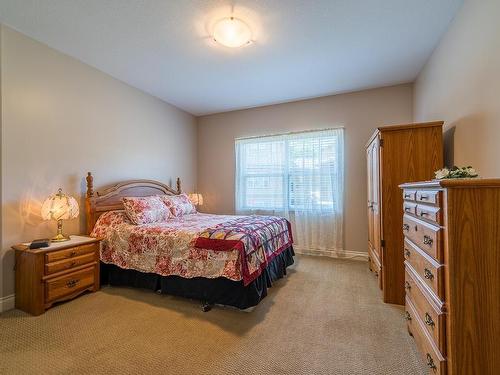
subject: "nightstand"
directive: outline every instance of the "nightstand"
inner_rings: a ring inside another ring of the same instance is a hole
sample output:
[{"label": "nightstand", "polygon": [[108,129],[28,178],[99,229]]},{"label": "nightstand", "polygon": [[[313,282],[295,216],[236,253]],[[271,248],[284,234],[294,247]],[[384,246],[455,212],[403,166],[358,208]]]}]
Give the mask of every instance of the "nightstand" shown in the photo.
[{"label": "nightstand", "polygon": [[37,249],[29,249],[29,243],[16,245],[12,247],[15,251],[16,267],[16,284],[15,307],[33,315],[39,315],[43,313],[55,303],[71,299],[86,291],[96,291],[100,288],[99,277],[99,253],[100,239],[84,236],[71,236],[70,240],[64,242],[52,243],[49,247]]}]

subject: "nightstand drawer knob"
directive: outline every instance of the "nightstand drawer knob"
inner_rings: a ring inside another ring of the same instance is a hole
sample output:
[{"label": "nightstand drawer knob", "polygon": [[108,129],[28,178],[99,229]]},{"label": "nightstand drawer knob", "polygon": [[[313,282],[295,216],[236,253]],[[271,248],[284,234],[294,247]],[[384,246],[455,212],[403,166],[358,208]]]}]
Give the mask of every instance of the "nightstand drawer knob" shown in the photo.
[{"label": "nightstand drawer knob", "polygon": [[72,288],[76,286],[79,282],[81,280],[75,279],[71,279],[73,280],[69,280],[66,284],[66,285],[68,288]]}]

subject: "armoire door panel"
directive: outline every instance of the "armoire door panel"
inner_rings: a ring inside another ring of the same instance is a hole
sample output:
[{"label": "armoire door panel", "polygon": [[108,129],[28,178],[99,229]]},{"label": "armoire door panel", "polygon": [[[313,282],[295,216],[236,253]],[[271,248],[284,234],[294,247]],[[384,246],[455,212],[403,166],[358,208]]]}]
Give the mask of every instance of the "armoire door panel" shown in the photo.
[{"label": "armoire door panel", "polygon": [[[443,167],[442,130],[443,122],[401,125],[378,128],[367,146],[367,163],[369,199],[369,220],[370,244],[379,257],[381,263],[383,296],[386,303],[404,304],[404,265],[402,220],[403,200],[412,201],[417,200],[416,191],[408,189],[402,193],[398,185],[408,182],[432,179],[435,171]],[[416,207],[409,202],[405,207],[412,214],[416,213]]]}]

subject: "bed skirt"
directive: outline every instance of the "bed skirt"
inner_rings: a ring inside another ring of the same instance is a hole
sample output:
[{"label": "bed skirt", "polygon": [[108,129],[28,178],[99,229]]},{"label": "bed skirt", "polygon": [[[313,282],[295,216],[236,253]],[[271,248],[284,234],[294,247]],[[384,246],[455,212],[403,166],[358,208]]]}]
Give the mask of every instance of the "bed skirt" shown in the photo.
[{"label": "bed skirt", "polygon": [[258,277],[245,287],[242,281],[234,281],[221,277],[213,279],[199,277],[190,279],[177,276],[163,276],[152,273],[144,273],[133,270],[123,269],[117,266],[110,264],[101,263],[101,285],[124,286],[149,289],[166,294],[198,300],[208,304],[218,304],[232,306],[241,309],[246,309],[257,305],[267,294],[267,289],[272,286],[272,283],[286,275],[286,268],[294,263],[294,251],[292,245],[273,259]]}]

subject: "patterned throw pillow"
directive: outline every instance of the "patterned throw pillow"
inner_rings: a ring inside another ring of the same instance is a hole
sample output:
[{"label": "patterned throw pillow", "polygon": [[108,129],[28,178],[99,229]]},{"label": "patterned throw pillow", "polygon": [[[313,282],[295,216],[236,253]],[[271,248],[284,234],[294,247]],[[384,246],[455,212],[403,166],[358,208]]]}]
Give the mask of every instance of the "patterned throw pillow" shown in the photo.
[{"label": "patterned throw pillow", "polygon": [[121,224],[126,223],[130,224],[131,222],[127,215],[125,211],[120,210],[116,211],[108,211],[100,215],[90,235],[92,237],[99,237],[104,238],[106,231],[109,227],[116,226]]},{"label": "patterned throw pillow", "polygon": [[144,224],[167,221],[171,215],[169,209],[165,205],[160,197],[156,196],[150,196],[148,197],[125,197],[122,199],[126,213],[130,220],[135,224]]},{"label": "patterned throw pillow", "polygon": [[170,210],[172,216],[179,217],[184,215],[196,213],[197,212],[195,207],[187,195],[183,193],[183,194],[171,196],[169,195],[164,195],[160,196],[164,203]]}]

